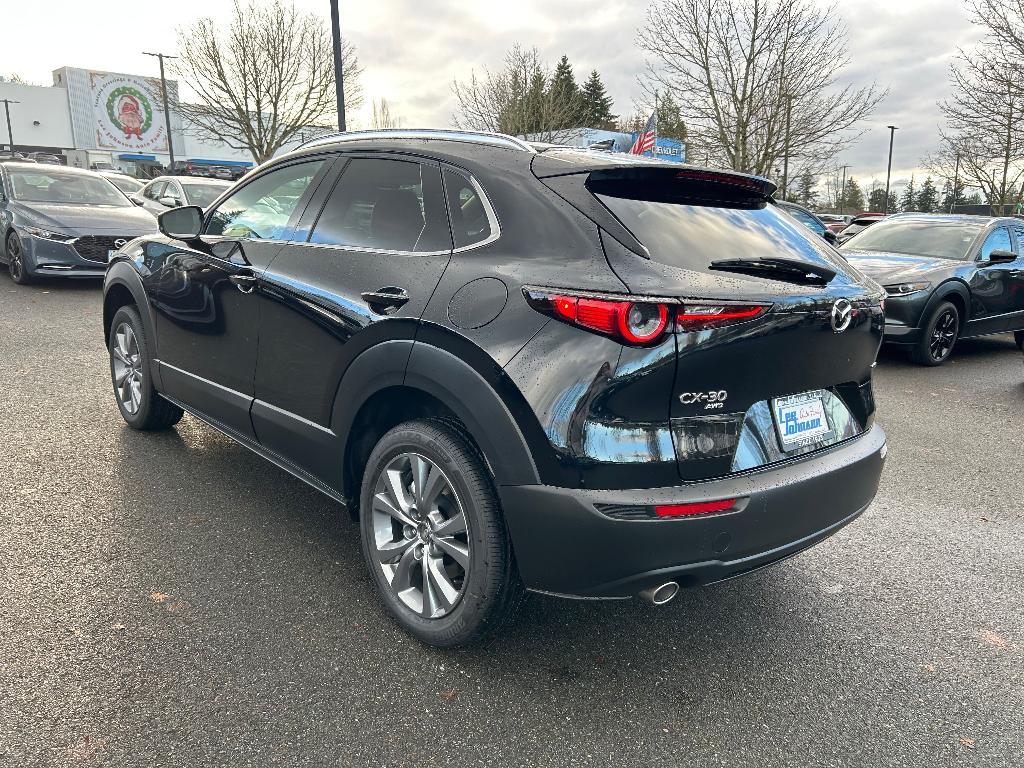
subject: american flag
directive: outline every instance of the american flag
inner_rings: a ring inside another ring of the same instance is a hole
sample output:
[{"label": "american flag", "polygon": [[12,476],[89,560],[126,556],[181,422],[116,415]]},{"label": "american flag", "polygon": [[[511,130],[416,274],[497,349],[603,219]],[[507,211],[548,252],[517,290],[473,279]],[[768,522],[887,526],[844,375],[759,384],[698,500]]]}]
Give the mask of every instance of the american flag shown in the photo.
[{"label": "american flag", "polygon": [[648,151],[653,151],[655,145],[656,133],[656,113],[652,113],[646,124],[643,132],[639,133],[635,141],[629,151],[630,154],[641,155]]}]

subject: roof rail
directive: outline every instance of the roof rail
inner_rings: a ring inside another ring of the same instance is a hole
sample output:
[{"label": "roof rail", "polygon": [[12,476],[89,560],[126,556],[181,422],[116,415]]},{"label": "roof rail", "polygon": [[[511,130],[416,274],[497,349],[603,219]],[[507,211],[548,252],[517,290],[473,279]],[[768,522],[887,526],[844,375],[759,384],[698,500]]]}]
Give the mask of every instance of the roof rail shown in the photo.
[{"label": "roof rail", "polygon": [[505,134],[447,129],[379,129],[369,130],[340,132],[323,135],[309,140],[299,145],[298,149],[340,142],[387,139],[426,139],[460,141],[488,144],[534,153],[536,151],[528,142]]}]

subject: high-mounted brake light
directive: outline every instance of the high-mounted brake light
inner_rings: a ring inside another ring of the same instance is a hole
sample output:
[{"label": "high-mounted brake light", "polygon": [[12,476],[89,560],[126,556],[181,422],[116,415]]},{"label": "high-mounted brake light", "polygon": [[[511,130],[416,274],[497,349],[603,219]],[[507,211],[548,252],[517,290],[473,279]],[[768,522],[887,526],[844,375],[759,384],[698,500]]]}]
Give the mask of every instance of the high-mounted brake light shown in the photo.
[{"label": "high-mounted brake light", "polygon": [[679,329],[683,331],[693,331],[704,330],[747,321],[757,318],[768,311],[770,305],[743,305],[697,304],[686,303],[678,309],[676,318]]},{"label": "high-mounted brake light", "polygon": [[763,194],[765,190],[762,183],[754,179],[720,172],[685,169],[676,173],[676,178],[682,180],[704,181],[714,183],[725,184],[745,188]]}]

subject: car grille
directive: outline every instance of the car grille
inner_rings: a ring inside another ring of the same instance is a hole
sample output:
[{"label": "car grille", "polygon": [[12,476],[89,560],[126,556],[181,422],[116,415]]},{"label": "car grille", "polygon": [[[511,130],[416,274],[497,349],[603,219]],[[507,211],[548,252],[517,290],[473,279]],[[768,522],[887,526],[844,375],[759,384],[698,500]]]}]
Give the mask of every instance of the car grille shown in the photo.
[{"label": "car grille", "polygon": [[129,236],[84,236],[78,238],[74,243],[74,247],[80,256],[85,260],[102,263],[108,263],[108,252],[117,249],[133,238]]}]

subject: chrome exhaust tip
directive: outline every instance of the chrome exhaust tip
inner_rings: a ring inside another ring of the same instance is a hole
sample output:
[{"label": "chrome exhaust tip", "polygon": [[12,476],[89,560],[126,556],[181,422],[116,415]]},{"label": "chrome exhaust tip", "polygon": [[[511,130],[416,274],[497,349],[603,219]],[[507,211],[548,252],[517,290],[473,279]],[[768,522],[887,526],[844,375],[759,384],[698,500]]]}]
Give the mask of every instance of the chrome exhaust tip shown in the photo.
[{"label": "chrome exhaust tip", "polygon": [[680,589],[678,583],[671,581],[655,587],[648,588],[640,592],[638,596],[655,606],[661,606],[666,604],[673,600],[677,595]]}]

